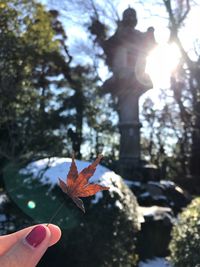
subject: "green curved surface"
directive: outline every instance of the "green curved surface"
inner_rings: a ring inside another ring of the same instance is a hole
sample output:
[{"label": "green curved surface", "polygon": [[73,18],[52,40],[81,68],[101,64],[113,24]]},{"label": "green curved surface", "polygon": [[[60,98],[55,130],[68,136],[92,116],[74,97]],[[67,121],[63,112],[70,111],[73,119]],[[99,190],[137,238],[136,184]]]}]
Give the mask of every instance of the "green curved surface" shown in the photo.
[{"label": "green curved surface", "polygon": [[80,216],[80,211],[77,210],[72,202],[57,186],[55,188],[51,189],[49,185],[45,185],[41,183],[39,179],[35,179],[30,175],[25,175],[19,174],[19,169],[13,165],[8,165],[4,172],[4,179],[7,191],[11,198],[19,207],[23,212],[35,220],[36,223],[47,223],[51,222],[56,224],[62,228],[67,229],[75,227],[78,225],[78,216]]}]

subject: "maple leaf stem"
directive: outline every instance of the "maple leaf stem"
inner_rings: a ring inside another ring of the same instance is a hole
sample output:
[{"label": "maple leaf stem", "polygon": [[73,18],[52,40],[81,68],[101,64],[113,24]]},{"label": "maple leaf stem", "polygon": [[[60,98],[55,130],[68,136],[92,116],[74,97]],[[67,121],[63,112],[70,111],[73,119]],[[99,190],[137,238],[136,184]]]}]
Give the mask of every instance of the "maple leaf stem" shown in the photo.
[{"label": "maple leaf stem", "polygon": [[46,226],[48,227],[48,226],[53,220],[57,215],[63,206],[65,202],[66,201],[63,201],[56,211],[52,216]]}]

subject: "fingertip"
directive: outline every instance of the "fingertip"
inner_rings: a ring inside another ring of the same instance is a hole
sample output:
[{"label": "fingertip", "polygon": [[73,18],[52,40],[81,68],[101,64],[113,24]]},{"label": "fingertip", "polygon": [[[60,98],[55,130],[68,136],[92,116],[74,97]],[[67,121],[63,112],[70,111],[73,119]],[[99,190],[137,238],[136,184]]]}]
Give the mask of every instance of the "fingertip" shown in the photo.
[{"label": "fingertip", "polygon": [[61,236],[62,232],[61,234],[61,230],[57,225],[51,224],[47,224],[49,225],[45,225],[49,230],[51,234],[50,240],[49,242],[49,246],[51,246],[58,242],[60,240]]}]

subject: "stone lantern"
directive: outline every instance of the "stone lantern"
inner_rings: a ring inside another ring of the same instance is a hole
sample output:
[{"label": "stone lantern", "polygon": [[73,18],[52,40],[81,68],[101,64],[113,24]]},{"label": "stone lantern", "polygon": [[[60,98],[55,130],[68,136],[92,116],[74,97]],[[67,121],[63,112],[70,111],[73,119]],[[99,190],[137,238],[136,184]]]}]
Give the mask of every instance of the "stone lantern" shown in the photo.
[{"label": "stone lantern", "polygon": [[147,53],[154,48],[156,44],[154,36],[154,31],[153,27],[149,27],[146,32],[142,32],[134,28],[137,24],[137,15],[135,9],[128,7],[123,13],[123,17],[121,21],[119,21],[117,29],[113,36],[106,40],[101,40],[100,44],[103,49],[106,56],[106,62],[113,74],[112,77],[104,82],[103,87],[104,93],[110,92],[117,101],[118,112],[119,116],[120,142],[120,160],[119,158],[120,174],[127,179],[133,179],[133,174],[140,164],[140,129],[141,125],[139,121],[139,107],[138,105],[140,96],[153,87],[150,77],[145,72]]}]

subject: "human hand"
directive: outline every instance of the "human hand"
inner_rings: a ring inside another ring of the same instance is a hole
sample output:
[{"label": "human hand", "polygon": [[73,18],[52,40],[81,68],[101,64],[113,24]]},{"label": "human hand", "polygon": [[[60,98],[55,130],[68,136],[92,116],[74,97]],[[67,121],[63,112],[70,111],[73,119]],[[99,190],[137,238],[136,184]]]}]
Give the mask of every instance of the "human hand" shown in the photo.
[{"label": "human hand", "polygon": [[61,232],[60,228],[55,225],[51,224],[47,226],[43,224],[41,225],[37,225],[29,227],[9,235],[1,236],[0,239],[0,267],[35,267],[49,246],[54,245],[59,240],[61,236]]}]

